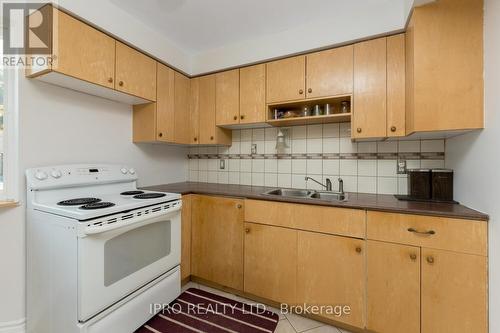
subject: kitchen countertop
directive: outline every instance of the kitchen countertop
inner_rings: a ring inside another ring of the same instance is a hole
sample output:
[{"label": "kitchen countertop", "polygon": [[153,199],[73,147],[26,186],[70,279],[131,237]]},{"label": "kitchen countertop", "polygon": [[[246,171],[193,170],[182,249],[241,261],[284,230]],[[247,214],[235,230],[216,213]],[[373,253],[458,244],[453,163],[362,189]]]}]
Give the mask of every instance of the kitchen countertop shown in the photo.
[{"label": "kitchen countertop", "polygon": [[484,221],[488,221],[489,216],[485,214],[459,204],[437,203],[433,203],[409,201],[399,201],[392,195],[371,194],[357,193],[348,193],[348,200],[344,202],[328,201],[323,201],[315,199],[282,197],[262,194],[265,192],[276,188],[272,187],[249,186],[241,185],[206,183],[189,182],[166,184],[143,187],[143,189],[164,192],[171,192],[183,194],[196,194],[215,195],[253,199],[304,204],[309,204],[327,206],[388,212],[412,214],[443,217],[466,219]]}]

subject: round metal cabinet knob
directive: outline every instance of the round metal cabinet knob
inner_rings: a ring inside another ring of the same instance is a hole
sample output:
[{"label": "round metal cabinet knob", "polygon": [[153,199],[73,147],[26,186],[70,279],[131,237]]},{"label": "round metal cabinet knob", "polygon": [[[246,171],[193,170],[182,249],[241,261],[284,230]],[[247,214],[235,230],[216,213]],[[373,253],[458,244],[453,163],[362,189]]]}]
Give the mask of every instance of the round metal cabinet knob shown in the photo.
[{"label": "round metal cabinet knob", "polygon": [[232,118],[235,120],[239,119],[238,118],[236,115]]},{"label": "round metal cabinet knob", "polygon": [[410,255],[410,259],[414,261],[417,259],[417,255],[413,253],[411,254]]},{"label": "round metal cabinet knob", "polygon": [[108,82],[111,83],[113,82],[113,78],[109,77],[111,78],[108,78]]},{"label": "round metal cabinet knob", "polygon": [[210,140],[214,140],[214,137],[212,136],[211,135]]},{"label": "round metal cabinet knob", "polygon": [[161,132],[157,135],[160,137],[164,136],[163,135],[163,133]]},{"label": "round metal cabinet knob", "polygon": [[427,257],[427,261],[429,264],[433,264],[435,262],[434,257],[430,256]]},{"label": "round metal cabinet knob", "polygon": [[241,204],[237,204],[237,208],[239,209],[243,207],[242,206]]},{"label": "round metal cabinet knob", "polygon": [[309,88],[308,91],[308,93],[312,93],[312,88]]},{"label": "round metal cabinet knob", "polygon": [[301,94],[301,96],[304,92],[301,88],[299,91],[299,94]]},{"label": "round metal cabinet knob", "polygon": [[197,137],[194,137],[194,141],[196,142],[197,141]]},{"label": "round metal cabinet knob", "polygon": [[362,129],[361,128],[357,128],[357,133],[361,133],[362,131]]},{"label": "round metal cabinet knob", "polygon": [[357,253],[361,253],[362,252],[362,248],[360,247],[356,247],[356,251]]},{"label": "round metal cabinet knob", "polygon": [[250,228],[245,228],[245,233],[248,233],[246,234],[250,233]]},{"label": "round metal cabinet knob", "polygon": [[390,128],[391,132],[395,132],[397,128],[394,126],[393,126]]},{"label": "round metal cabinet knob", "polygon": [[124,84],[124,82],[123,81],[119,81],[119,86],[123,86]]},{"label": "round metal cabinet knob", "polygon": [[246,117],[243,115],[241,115],[240,118],[242,120]]}]

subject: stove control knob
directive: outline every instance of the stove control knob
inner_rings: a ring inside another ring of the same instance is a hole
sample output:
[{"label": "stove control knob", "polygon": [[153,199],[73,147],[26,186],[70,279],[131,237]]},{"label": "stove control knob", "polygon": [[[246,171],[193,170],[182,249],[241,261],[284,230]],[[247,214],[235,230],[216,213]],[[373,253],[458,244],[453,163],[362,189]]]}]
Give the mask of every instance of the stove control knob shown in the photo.
[{"label": "stove control knob", "polygon": [[48,176],[46,172],[44,171],[37,171],[35,174],[35,178],[39,180],[43,180],[47,179]]},{"label": "stove control knob", "polygon": [[51,175],[52,177],[57,179],[61,177],[62,175],[61,171],[59,170],[52,170]]},{"label": "stove control knob", "polygon": [[130,168],[129,171],[130,174],[134,175],[136,171],[135,170],[134,168]]},{"label": "stove control knob", "polygon": [[127,174],[128,170],[125,168],[121,168],[122,175],[123,174]]}]

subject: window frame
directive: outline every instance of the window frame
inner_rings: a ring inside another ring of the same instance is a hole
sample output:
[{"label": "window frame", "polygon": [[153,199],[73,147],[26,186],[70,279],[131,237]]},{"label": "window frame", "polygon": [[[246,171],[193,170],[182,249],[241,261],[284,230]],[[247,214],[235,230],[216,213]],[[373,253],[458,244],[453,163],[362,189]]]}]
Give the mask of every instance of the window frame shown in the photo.
[{"label": "window frame", "polygon": [[4,148],[3,171],[3,178],[4,188],[0,192],[0,203],[11,202],[19,202],[19,196],[19,130],[18,126],[19,122],[19,90],[19,73],[20,69],[16,68],[4,68],[4,114],[3,118],[4,124],[3,144]]}]

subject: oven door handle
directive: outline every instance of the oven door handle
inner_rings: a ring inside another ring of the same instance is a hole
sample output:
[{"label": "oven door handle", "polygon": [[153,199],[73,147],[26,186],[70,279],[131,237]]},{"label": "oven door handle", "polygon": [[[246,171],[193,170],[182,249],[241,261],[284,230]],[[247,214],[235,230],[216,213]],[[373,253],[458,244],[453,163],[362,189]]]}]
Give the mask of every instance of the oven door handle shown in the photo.
[{"label": "oven door handle", "polygon": [[128,220],[117,222],[110,224],[106,224],[102,226],[89,226],[84,228],[83,233],[86,235],[93,235],[102,233],[110,231],[128,226],[149,220],[159,217],[168,218],[177,213],[181,210],[182,204],[177,206],[173,207],[160,212],[162,213],[155,216],[156,215],[150,215],[144,216],[144,215],[140,218],[132,218]]}]

